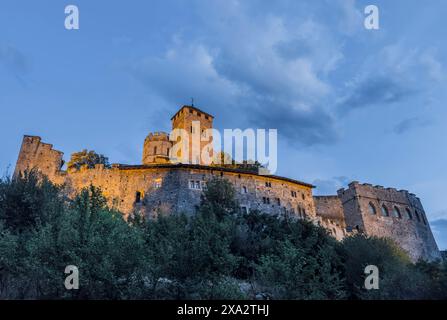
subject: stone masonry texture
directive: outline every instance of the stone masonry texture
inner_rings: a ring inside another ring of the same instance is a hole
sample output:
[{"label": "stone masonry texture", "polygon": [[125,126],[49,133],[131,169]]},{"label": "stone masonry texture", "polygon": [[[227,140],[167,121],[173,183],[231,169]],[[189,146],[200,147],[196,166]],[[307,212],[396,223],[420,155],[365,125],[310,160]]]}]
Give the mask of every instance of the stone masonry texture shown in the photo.
[{"label": "stone masonry texture", "polygon": [[[24,136],[15,169],[14,175],[19,175],[27,170],[36,169],[56,184],[64,184],[69,196],[74,196],[83,188],[93,185],[101,189],[109,204],[127,216],[138,210],[150,217],[182,212],[189,215],[194,214],[207,181],[215,177],[225,178],[233,184],[242,211],[258,210],[271,215],[294,217],[298,219],[307,219],[327,229],[330,234],[339,240],[356,233],[393,239],[398,245],[408,252],[413,261],[420,259],[433,260],[441,257],[432,233],[423,207],[419,198],[405,190],[399,190],[355,182],[350,183],[348,188],[338,190],[337,195],[313,196],[311,184],[283,177],[253,173],[241,170],[187,163],[170,163],[167,156],[172,145],[165,133],[151,133],[145,141],[142,165],[128,165],[114,164],[109,168],[99,165],[91,169],[83,167],[79,170],[63,171],[63,153],[54,149],[51,144],[43,143],[40,137],[32,136]],[[212,127],[212,116],[192,108],[196,113],[191,113],[185,105],[173,118],[173,127],[181,126],[187,128],[191,125],[185,121],[193,121],[198,117],[207,117],[205,127]]]}]

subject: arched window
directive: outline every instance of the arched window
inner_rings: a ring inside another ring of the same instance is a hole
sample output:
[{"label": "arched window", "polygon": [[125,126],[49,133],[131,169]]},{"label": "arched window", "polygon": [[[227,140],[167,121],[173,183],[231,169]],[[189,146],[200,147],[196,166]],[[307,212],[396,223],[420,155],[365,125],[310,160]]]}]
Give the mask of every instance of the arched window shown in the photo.
[{"label": "arched window", "polygon": [[427,223],[423,213],[421,213],[421,217],[422,221],[424,224],[425,225],[427,225]]},{"label": "arched window", "polygon": [[394,217],[401,219],[402,217],[399,209],[395,206],[394,205],[393,212]]},{"label": "arched window", "polygon": [[384,204],[381,208],[382,214],[382,216],[388,217],[389,216],[389,212],[385,205]]},{"label": "arched window", "polygon": [[374,205],[370,202],[369,205],[369,210],[370,214],[375,215],[376,215],[376,209]]},{"label": "arched window", "polygon": [[418,222],[422,221],[420,219],[420,218],[419,214],[415,209],[415,215]]},{"label": "arched window", "polygon": [[412,220],[412,216],[411,212],[409,208],[405,208],[407,209],[405,210],[407,219]]}]

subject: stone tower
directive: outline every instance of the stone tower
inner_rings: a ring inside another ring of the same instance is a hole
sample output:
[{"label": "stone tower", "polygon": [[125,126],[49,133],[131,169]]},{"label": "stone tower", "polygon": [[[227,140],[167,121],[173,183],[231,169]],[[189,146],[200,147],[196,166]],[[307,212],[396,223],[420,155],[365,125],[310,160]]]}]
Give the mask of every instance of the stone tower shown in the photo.
[{"label": "stone tower", "polygon": [[370,236],[383,237],[392,239],[401,247],[408,252],[413,261],[423,258],[430,260],[440,258],[440,254],[426,217],[424,209],[419,198],[405,190],[397,190],[393,188],[385,188],[381,186],[373,186],[370,184],[361,184],[357,182],[351,182],[348,189],[339,189],[338,195],[343,206],[347,229],[356,231]]},{"label": "stone tower", "polygon": [[149,134],[146,138],[144,143],[142,164],[146,164],[163,163],[170,163],[169,157],[169,153],[172,147],[172,143],[169,139],[169,134],[164,132],[155,132]]},{"label": "stone tower", "polygon": [[51,179],[55,178],[60,171],[64,163],[62,159],[64,153],[53,149],[52,144],[42,143],[41,138],[37,136],[31,136],[25,135],[23,139],[15,169],[14,175],[16,176],[21,173],[34,169],[45,175]]},{"label": "stone tower", "polygon": [[[212,133],[208,129],[213,129],[213,116],[193,106],[183,106],[171,119],[172,123],[173,135],[172,139],[176,145],[176,152],[172,156],[178,159],[184,159],[179,162],[204,165],[209,164],[212,161],[207,162],[203,155],[210,158],[207,159],[212,159],[213,155],[212,141],[213,141]],[[188,141],[180,141],[183,139],[175,133],[177,128],[185,131]]]}]

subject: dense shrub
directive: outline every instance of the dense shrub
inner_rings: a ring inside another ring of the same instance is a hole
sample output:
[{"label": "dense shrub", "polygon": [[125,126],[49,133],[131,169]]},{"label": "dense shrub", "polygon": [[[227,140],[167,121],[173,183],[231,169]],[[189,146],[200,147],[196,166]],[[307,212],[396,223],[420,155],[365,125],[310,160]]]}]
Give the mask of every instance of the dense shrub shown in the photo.
[{"label": "dense shrub", "polygon": [[[178,212],[152,220],[147,220],[137,212],[126,221],[120,213],[108,208],[100,190],[92,186],[81,191],[75,199],[66,199],[62,187],[55,186],[33,171],[21,177],[0,180],[0,298],[17,299],[239,299],[259,297],[278,299],[433,299],[446,297],[447,275],[445,264],[421,262],[413,265],[404,252],[389,240],[355,236],[338,243],[323,229],[308,222],[275,217],[257,212],[239,213],[232,186],[227,180],[215,179],[209,182],[196,214],[190,217]],[[363,287],[365,265],[376,264],[380,270],[380,289],[368,291]],[[73,264],[79,268],[80,290],[68,290],[64,288],[65,268]]]}]

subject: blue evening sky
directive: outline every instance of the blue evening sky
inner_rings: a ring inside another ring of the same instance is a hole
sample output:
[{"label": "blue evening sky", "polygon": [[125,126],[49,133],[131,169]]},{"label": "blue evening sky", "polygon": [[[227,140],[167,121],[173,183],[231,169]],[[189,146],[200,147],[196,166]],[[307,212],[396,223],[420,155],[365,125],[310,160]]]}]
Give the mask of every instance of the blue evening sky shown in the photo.
[{"label": "blue evening sky", "polygon": [[[170,118],[179,106],[186,104],[194,97],[196,106],[214,115],[216,128],[277,128],[279,135],[278,174],[314,183],[318,194],[331,194],[351,180],[410,190],[421,198],[440,248],[447,249],[447,205],[445,201],[447,186],[446,110],[447,92],[447,50],[445,18],[447,13],[447,2],[443,0],[414,1],[294,0],[264,1],[205,0],[173,1],[108,1],[0,0],[0,173],[13,170],[23,134],[38,135],[65,153],[66,161],[72,152],[87,148],[105,154],[114,163],[140,163],[144,137],[151,131],[170,129]],[[380,8],[380,30],[366,30],[363,25],[364,7],[373,3]],[[65,5],[76,4],[80,11],[80,30],[64,29]]]}]

